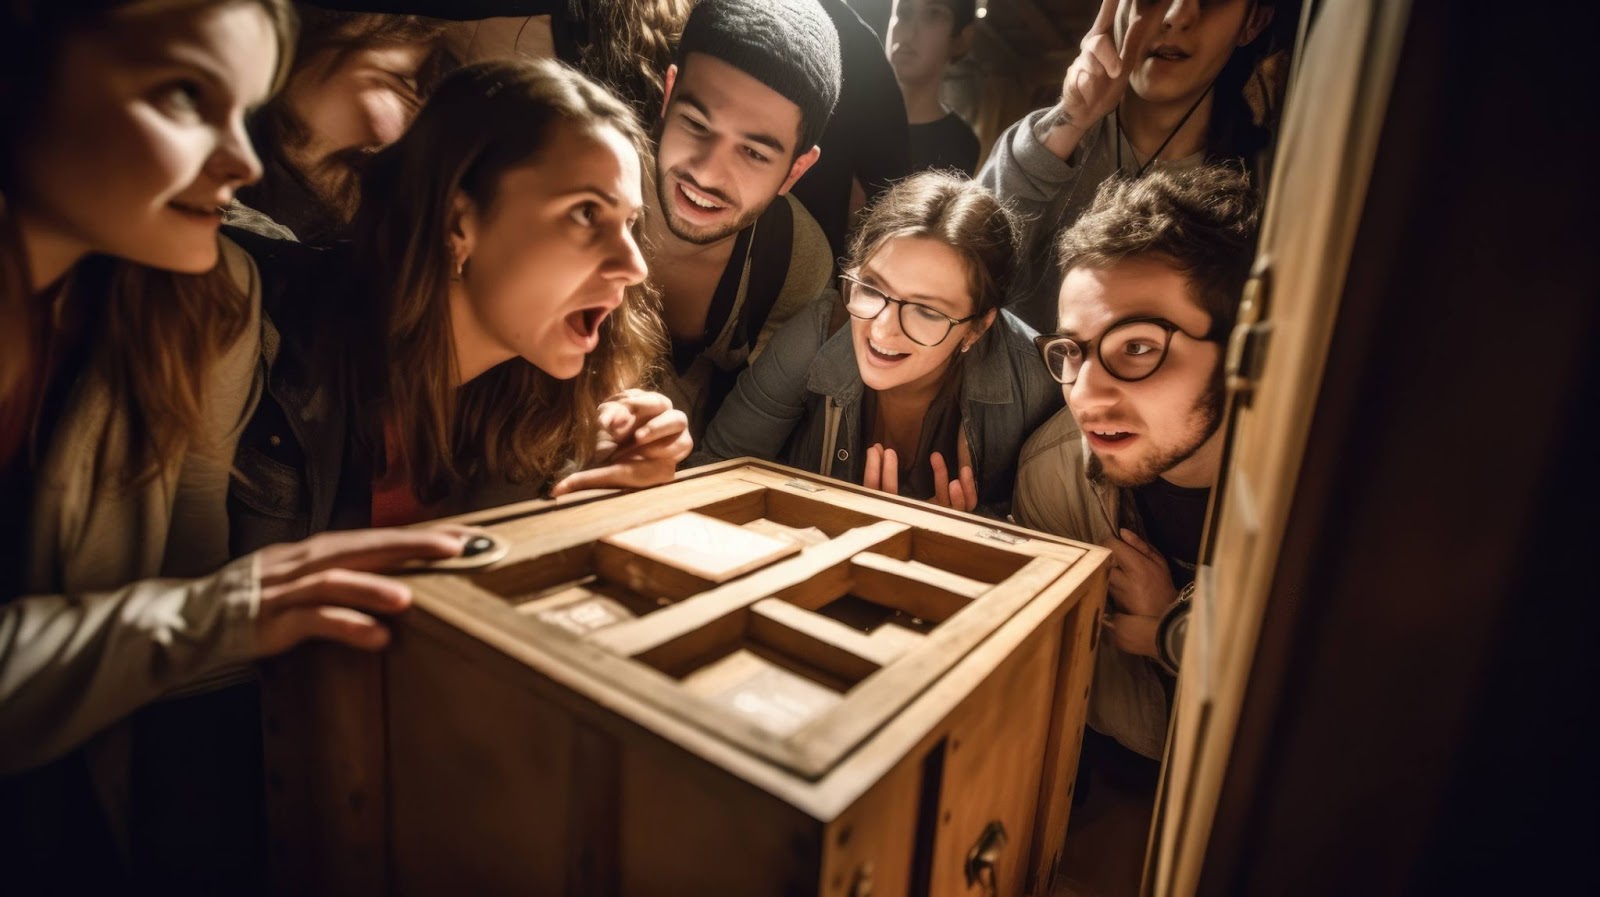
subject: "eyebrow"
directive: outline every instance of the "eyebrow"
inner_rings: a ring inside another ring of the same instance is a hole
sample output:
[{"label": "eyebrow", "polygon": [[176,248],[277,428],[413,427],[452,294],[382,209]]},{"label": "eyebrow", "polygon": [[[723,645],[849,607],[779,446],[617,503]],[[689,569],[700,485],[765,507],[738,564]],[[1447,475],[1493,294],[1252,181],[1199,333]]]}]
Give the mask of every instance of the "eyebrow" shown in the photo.
[{"label": "eyebrow", "polygon": [[[585,185],[557,193],[556,199],[563,199],[580,195],[593,195],[599,197],[608,205],[614,208],[624,208],[624,202],[620,196],[594,185]],[[628,211],[640,211],[644,208],[642,203],[628,207]]]},{"label": "eyebrow", "polygon": [[[872,268],[870,263],[861,267],[862,274],[881,284],[886,292],[898,293],[881,273]],[[924,303],[933,302],[938,302],[948,306],[955,306],[959,303],[947,296],[942,296],[926,294],[909,294],[906,298],[920,301]]]},{"label": "eyebrow", "polygon": [[[748,141],[764,146],[781,155],[789,152],[789,148],[778,138],[761,132],[739,132],[739,136]],[[690,93],[685,92],[679,97],[679,101],[694,108],[702,116],[708,119],[714,118],[708,106],[697,97]]]}]

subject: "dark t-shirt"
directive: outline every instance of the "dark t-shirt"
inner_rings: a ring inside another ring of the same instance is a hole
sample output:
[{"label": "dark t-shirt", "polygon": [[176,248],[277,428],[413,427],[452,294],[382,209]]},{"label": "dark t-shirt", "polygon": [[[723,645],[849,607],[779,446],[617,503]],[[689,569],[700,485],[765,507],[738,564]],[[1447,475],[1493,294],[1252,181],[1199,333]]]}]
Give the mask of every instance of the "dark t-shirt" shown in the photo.
[{"label": "dark t-shirt", "polygon": [[980,152],[980,143],[975,133],[956,113],[950,112],[945,117],[929,123],[909,125],[909,133],[912,170],[919,171],[930,169],[958,169],[970,177],[975,175]]},{"label": "dark t-shirt", "polygon": [[1210,490],[1206,488],[1188,488],[1176,486],[1158,477],[1155,483],[1133,489],[1135,504],[1145,529],[1146,540],[1167,559],[1175,587],[1181,589],[1194,580]]},{"label": "dark t-shirt", "polygon": [[904,102],[880,37],[842,0],[821,0],[821,6],[833,21],[840,37],[842,86],[836,109],[818,141],[822,153],[816,164],[793,186],[792,193],[820,225],[836,258],[846,253],[852,178],[861,182],[868,203],[891,183],[917,170],[910,166]]}]

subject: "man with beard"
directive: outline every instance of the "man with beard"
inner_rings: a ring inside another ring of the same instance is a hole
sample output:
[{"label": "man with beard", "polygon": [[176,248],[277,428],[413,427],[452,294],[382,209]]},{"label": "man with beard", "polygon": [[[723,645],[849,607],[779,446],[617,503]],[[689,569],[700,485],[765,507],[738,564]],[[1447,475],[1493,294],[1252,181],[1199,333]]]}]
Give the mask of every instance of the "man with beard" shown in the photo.
[{"label": "man with beard", "polygon": [[[323,243],[342,238],[360,202],[360,175],[369,157],[404,134],[433,85],[452,65],[443,43],[444,22],[417,16],[333,11],[297,3],[302,25],[293,70],[284,89],[263,108],[252,126],[265,168],[261,181],[237,192],[245,209],[235,208],[228,222],[274,236],[295,237],[307,243]],[[252,209],[271,221],[249,214]]]},{"label": "man with beard", "polygon": [[691,419],[691,430],[697,439],[742,367],[762,350],[774,329],[818,296],[832,276],[833,256],[822,230],[788,191],[820,157],[817,144],[840,93],[841,67],[838,34],[815,0],[706,0],[696,5],[685,26],[675,65],[669,67],[659,132],[654,196],[646,217],[648,260],[672,340],[675,377],[662,388]]},{"label": "man with beard", "polygon": [[1046,368],[1062,385],[1068,406],[1039,429],[1022,449],[1013,508],[1018,523],[1074,539],[1107,545],[1114,553],[1105,623],[1109,641],[1100,648],[1089,725],[1149,759],[1161,757],[1175,657],[1157,649],[1162,618],[1179,619],[1192,589],[1210,493],[1221,466],[1224,349],[1254,254],[1258,200],[1248,178],[1234,167],[1202,166],[1153,172],[1140,180],[1110,180],[1058,243],[1059,265],[1065,273],[1059,294],[1059,330],[1037,338]]}]

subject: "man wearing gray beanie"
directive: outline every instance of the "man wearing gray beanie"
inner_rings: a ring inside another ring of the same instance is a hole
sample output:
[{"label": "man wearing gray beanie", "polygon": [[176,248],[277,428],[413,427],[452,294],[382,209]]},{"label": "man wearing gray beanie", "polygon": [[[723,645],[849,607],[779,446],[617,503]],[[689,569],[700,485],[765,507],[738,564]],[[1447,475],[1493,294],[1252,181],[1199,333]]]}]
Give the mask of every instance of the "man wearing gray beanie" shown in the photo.
[{"label": "man wearing gray beanie", "polygon": [[686,23],[674,65],[665,73],[666,97],[658,130],[656,189],[647,218],[649,265],[663,296],[664,314],[672,336],[675,376],[663,389],[691,419],[691,431],[697,438],[742,368],[760,352],[773,330],[825,289],[833,274],[834,256],[817,222],[787,193],[821,155],[816,144],[837,102],[841,84],[839,42],[834,25],[815,0],[701,0]]}]

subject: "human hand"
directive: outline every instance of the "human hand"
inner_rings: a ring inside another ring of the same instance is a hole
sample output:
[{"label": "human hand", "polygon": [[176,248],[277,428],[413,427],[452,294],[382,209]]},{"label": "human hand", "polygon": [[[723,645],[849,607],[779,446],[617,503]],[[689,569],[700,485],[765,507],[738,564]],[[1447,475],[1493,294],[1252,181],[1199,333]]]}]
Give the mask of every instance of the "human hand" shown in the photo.
[{"label": "human hand", "polygon": [[1112,539],[1108,546],[1113,551],[1113,565],[1109,576],[1108,591],[1118,610],[1134,615],[1158,617],[1177,600],[1178,593],[1173,583],[1169,567],[1160,553],[1128,528],[1122,528],[1120,532],[1121,539]]},{"label": "human hand", "polygon": [[1127,32],[1119,50],[1115,36],[1115,22],[1120,0],[1103,0],[1095,21],[1080,43],[1080,52],[1063,77],[1061,99],[1053,115],[1045,120],[1055,127],[1075,130],[1080,134],[1105,117],[1119,105],[1126,91],[1131,74],[1146,54],[1157,27],[1163,19],[1172,0],[1159,0],[1151,8],[1140,14],[1137,2],[1132,4]]},{"label": "human hand", "polygon": [[880,444],[874,444],[867,449],[863,485],[867,488],[898,495],[898,459],[894,450],[885,448]]},{"label": "human hand", "polygon": [[1157,616],[1147,616],[1128,613],[1108,613],[1103,614],[1102,624],[1110,634],[1112,642],[1124,652],[1135,655],[1156,658],[1157,654],[1156,637],[1161,617]]},{"label": "human hand", "polygon": [[376,571],[391,570],[412,559],[434,560],[459,556],[465,540],[461,532],[445,530],[371,529],[322,533],[303,541],[269,546],[257,552],[257,568],[261,587],[259,611],[256,622],[256,648],[258,656],[274,656],[310,638],[325,639],[368,651],[386,646],[390,633],[373,615],[394,615],[409,606],[412,593],[402,582],[379,575]]},{"label": "human hand", "polygon": [[959,478],[951,480],[945,460],[939,452],[932,453],[930,460],[933,468],[935,494],[932,502],[942,506],[964,511],[973,511],[978,503],[977,488],[968,444],[963,431],[958,443]]},{"label": "human hand", "polygon": [[591,467],[563,478],[551,491],[552,497],[592,488],[635,488],[671,481],[678,464],[689,455],[693,447],[686,415],[673,407],[670,399],[656,392],[629,389],[602,402],[597,411],[601,426],[600,441]]}]

